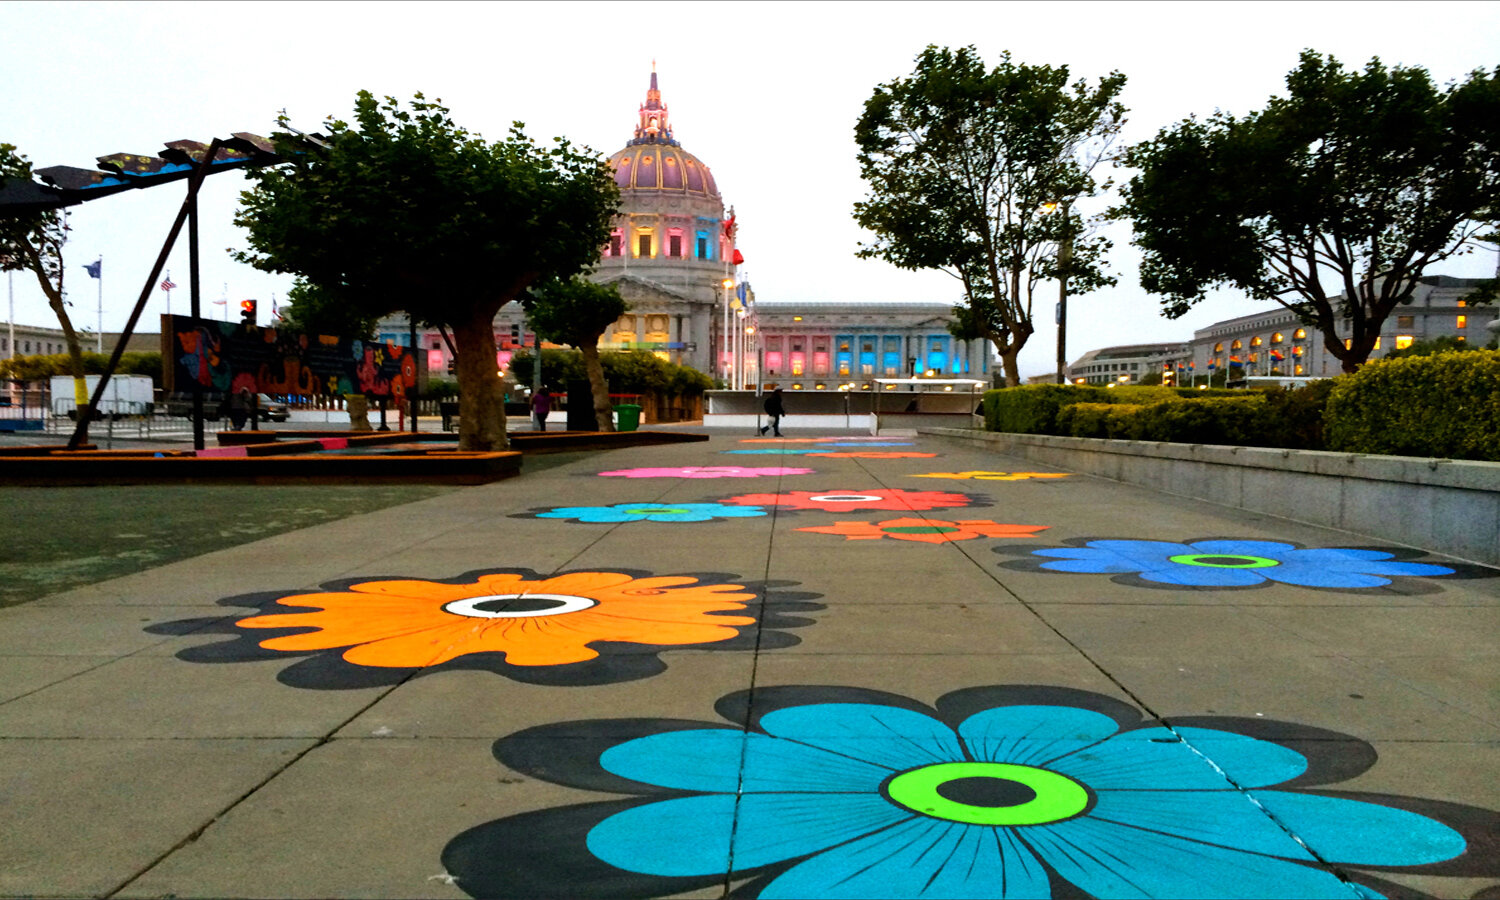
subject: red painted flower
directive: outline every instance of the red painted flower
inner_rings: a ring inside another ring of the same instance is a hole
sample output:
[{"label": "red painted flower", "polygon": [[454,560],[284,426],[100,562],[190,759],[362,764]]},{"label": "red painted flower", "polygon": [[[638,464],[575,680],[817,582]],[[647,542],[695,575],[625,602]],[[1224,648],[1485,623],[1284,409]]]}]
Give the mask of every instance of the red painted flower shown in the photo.
[{"label": "red painted flower", "polygon": [[841,535],[848,540],[877,540],[887,538],[936,544],[974,539],[980,537],[1003,538],[1020,538],[1029,537],[1049,526],[1031,526],[996,523],[988,520],[963,520],[949,521],[904,517],[875,523],[856,521],[841,521],[832,526],[818,526],[795,529],[799,531]]},{"label": "red painted flower", "polygon": [[883,488],[870,490],[796,491],[781,493],[748,494],[725,499],[723,503],[752,506],[772,506],[784,509],[817,510],[832,512],[844,512],[858,510],[893,510],[898,511],[964,507],[971,505],[971,499],[964,494],[938,491],[913,491]]}]

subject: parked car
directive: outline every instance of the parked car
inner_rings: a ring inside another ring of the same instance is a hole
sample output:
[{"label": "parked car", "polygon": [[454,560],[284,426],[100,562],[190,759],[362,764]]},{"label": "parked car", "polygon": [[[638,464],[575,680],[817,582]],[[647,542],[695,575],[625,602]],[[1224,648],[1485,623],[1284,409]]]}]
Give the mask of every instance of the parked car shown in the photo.
[{"label": "parked car", "polygon": [[[289,417],[289,406],[263,393],[257,394],[258,414],[261,421],[286,422]],[[165,404],[168,416],[191,417],[193,408],[193,394],[189,392],[174,392],[167,397]],[[209,391],[203,393],[203,411],[205,421],[218,421],[224,414],[224,396],[221,392]]]}]

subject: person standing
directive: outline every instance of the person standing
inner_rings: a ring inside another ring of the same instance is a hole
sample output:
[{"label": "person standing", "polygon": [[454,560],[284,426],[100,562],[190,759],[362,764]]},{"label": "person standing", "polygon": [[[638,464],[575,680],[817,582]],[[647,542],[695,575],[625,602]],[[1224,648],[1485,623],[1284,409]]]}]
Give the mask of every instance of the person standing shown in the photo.
[{"label": "person standing", "polygon": [[233,430],[243,430],[251,413],[252,400],[250,391],[247,387],[242,387],[231,395],[229,407],[229,416]]},{"label": "person standing", "polygon": [[545,432],[546,428],[546,420],[551,408],[551,395],[547,390],[543,389],[536,392],[532,399],[532,408],[537,430]]},{"label": "person standing", "polygon": [[779,421],[785,414],[782,396],[782,389],[776,388],[766,398],[764,402],[764,409],[770,420],[769,424],[759,429],[759,434],[764,435],[767,430],[772,430],[775,437],[782,437],[779,427]]}]

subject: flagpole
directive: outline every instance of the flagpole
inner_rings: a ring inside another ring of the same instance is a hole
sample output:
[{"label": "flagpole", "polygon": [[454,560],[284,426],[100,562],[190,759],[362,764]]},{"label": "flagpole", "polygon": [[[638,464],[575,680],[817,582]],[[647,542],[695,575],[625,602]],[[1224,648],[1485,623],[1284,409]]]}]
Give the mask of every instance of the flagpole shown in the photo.
[{"label": "flagpole", "polygon": [[96,353],[102,354],[102,337],[103,333],[102,322],[102,254],[96,261],[96,267],[99,273],[96,277],[98,292],[98,312],[97,310],[98,321],[96,337]]}]

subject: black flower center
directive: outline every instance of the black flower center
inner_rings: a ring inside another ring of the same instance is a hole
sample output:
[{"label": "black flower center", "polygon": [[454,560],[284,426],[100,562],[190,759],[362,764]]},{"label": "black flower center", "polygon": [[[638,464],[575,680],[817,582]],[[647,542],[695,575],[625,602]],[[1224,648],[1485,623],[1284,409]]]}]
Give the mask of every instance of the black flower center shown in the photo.
[{"label": "black flower center", "polygon": [[936,793],[947,800],[972,806],[991,807],[1008,807],[1028,803],[1037,797],[1036,790],[1018,781],[990,776],[977,776],[954,779],[940,784],[936,788]]}]

